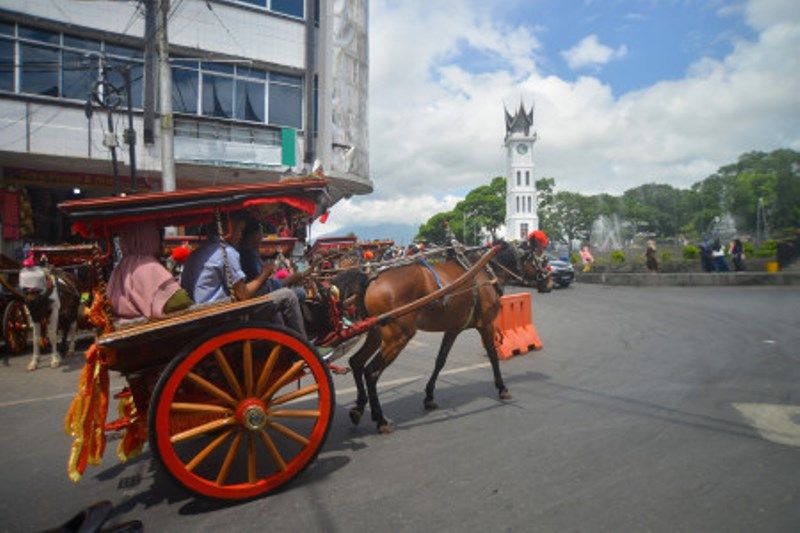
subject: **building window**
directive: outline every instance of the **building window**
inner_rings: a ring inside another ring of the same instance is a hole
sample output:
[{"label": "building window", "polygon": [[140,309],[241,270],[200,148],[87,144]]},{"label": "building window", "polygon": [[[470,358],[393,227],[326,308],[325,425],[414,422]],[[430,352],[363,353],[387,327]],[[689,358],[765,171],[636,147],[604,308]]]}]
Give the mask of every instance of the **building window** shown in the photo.
[{"label": "building window", "polygon": [[527,210],[530,214],[532,211],[532,198],[533,197],[529,196],[527,198]]},{"label": "building window", "polygon": [[520,226],[520,240],[524,240],[523,241],[527,239],[528,231],[528,224],[526,223],[521,223]]},{"label": "building window", "polygon": [[59,77],[60,65],[59,50],[56,48],[20,43],[20,62],[21,66],[20,73],[21,80],[20,85],[20,91],[25,93],[55,97],[59,96]]},{"label": "building window", "polygon": [[188,68],[184,68],[184,64],[180,63],[182,68],[172,67],[172,95],[173,111],[180,113],[197,114],[199,90],[198,88],[199,80],[199,73],[195,64],[194,69]]},{"label": "building window", "polygon": [[520,186],[521,184],[521,171],[516,171],[516,182],[517,186]]},{"label": "building window", "polygon": [[12,40],[0,38],[0,90],[7,91],[14,91],[14,43]]},{"label": "building window", "polygon": [[525,170],[525,185],[528,186],[530,185],[530,171]]},{"label": "building window", "polygon": [[237,0],[237,1],[267,9],[274,12],[298,18],[304,18],[304,0]]},{"label": "building window", "polygon": [[234,84],[232,78],[210,74],[204,71],[202,78],[202,115],[225,118],[233,118],[233,92]]},{"label": "building window", "polygon": [[516,213],[519,213],[520,211],[520,198],[518,197],[516,197]]},{"label": "building window", "polygon": [[269,113],[268,117],[269,123],[284,126],[289,126],[298,129],[302,129],[302,77],[270,73],[269,92]]},{"label": "building window", "polygon": [[270,0],[269,10],[299,18],[304,18],[304,0]]},{"label": "building window", "polygon": [[124,94],[123,68],[130,68],[132,87],[132,102],[134,107],[141,108],[142,102],[143,53],[138,49],[21,25],[16,25],[8,23],[0,23],[0,90],[86,101],[101,75],[101,60],[108,68],[108,81]]}]

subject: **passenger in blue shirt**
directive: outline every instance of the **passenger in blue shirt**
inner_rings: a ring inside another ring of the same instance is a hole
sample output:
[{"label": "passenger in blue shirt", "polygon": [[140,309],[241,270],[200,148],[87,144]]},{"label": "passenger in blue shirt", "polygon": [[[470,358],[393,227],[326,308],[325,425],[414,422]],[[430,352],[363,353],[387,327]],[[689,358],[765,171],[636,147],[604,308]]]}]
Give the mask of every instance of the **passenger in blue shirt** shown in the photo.
[{"label": "passenger in blue shirt", "polygon": [[[222,243],[214,224],[207,224],[206,229],[207,241],[190,255],[185,262],[181,276],[181,285],[189,294],[195,303],[200,304],[231,299],[227,275],[229,275],[234,299],[239,301],[249,299],[259,294],[262,287],[275,270],[271,263],[264,264],[262,270],[249,282],[241,267],[240,256],[235,247],[241,240],[243,230],[248,218],[240,213],[232,213],[231,218],[231,234],[227,243]],[[292,290],[280,289],[270,292],[271,301],[274,305],[271,316],[275,321],[296,331],[305,339],[306,334],[297,299]]]}]

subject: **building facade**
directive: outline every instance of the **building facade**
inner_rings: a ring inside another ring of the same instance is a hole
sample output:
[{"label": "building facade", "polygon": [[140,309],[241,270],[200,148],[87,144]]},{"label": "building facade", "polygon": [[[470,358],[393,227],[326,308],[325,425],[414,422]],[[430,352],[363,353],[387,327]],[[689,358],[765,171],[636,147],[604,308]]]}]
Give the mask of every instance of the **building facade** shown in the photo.
[{"label": "building facade", "polygon": [[520,106],[513,116],[505,109],[505,117],[506,133],[504,144],[507,151],[507,168],[506,213],[505,228],[507,240],[525,240],[529,232],[538,229],[537,198],[535,186],[534,169],[533,146],[537,138],[536,133],[533,129],[533,105],[529,111],[525,110],[524,105],[520,102]]},{"label": "building facade", "polygon": [[[373,191],[369,176],[367,115],[368,59],[367,0],[173,0],[167,14],[176,189],[223,183],[275,181],[286,175],[307,173],[317,161],[331,181],[334,199]],[[161,117],[156,103],[154,123],[145,121],[146,86],[145,57],[157,35],[145,33],[147,6],[156,6],[156,0],[136,2],[57,0],[0,0],[0,199],[4,253],[21,240],[56,243],[68,239],[68,224],[52,206],[67,198],[105,195],[132,190],[162,191]],[[136,132],[135,156],[136,180],[130,179],[129,150],[122,137],[128,121],[124,74],[130,73],[133,128]],[[112,162],[111,145],[116,145],[117,179]],[[92,94],[94,98],[91,115],[86,110]],[[155,91],[163,85],[154,73]]]}]

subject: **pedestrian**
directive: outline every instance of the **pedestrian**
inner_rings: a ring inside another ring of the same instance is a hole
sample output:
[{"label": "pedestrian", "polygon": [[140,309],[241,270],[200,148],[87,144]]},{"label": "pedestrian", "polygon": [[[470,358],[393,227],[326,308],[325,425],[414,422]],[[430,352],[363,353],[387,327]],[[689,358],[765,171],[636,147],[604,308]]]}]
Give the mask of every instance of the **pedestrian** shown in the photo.
[{"label": "pedestrian", "polygon": [[716,272],[725,272],[729,271],[729,267],[725,258],[725,250],[718,237],[713,242],[711,248],[711,257],[713,270]]},{"label": "pedestrian", "polygon": [[658,262],[656,256],[656,245],[653,240],[649,240],[647,244],[645,256],[646,256],[646,267],[650,273],[656,273],[658,270]]},{"label": "pedestrian", "polygon": [[734,266],[735,271],[741,271],[745,270],[744,262],[745,256],[742,242],[739,238],[735,238],[730,244],[729,249],[729,253],[731,256]]},{"label": "pedestrian", "polygon": [[580,251],[580,256],[583,263],[583,272],[589,272],[594,260],[588,245],[584,245]]}]

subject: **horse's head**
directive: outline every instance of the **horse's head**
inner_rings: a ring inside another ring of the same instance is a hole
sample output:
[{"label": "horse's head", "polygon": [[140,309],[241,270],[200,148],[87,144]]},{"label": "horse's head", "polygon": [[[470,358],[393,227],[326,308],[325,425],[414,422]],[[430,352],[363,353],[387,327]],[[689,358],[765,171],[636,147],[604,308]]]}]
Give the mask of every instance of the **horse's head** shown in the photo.
[{"label": "horse's head", "polygon": [[520,251],[522,275],[526,282],[538,285],[544,282],[550,274],[547,264],[546,256],[542,253],[538,254],[533,250],[527,247]]}]

